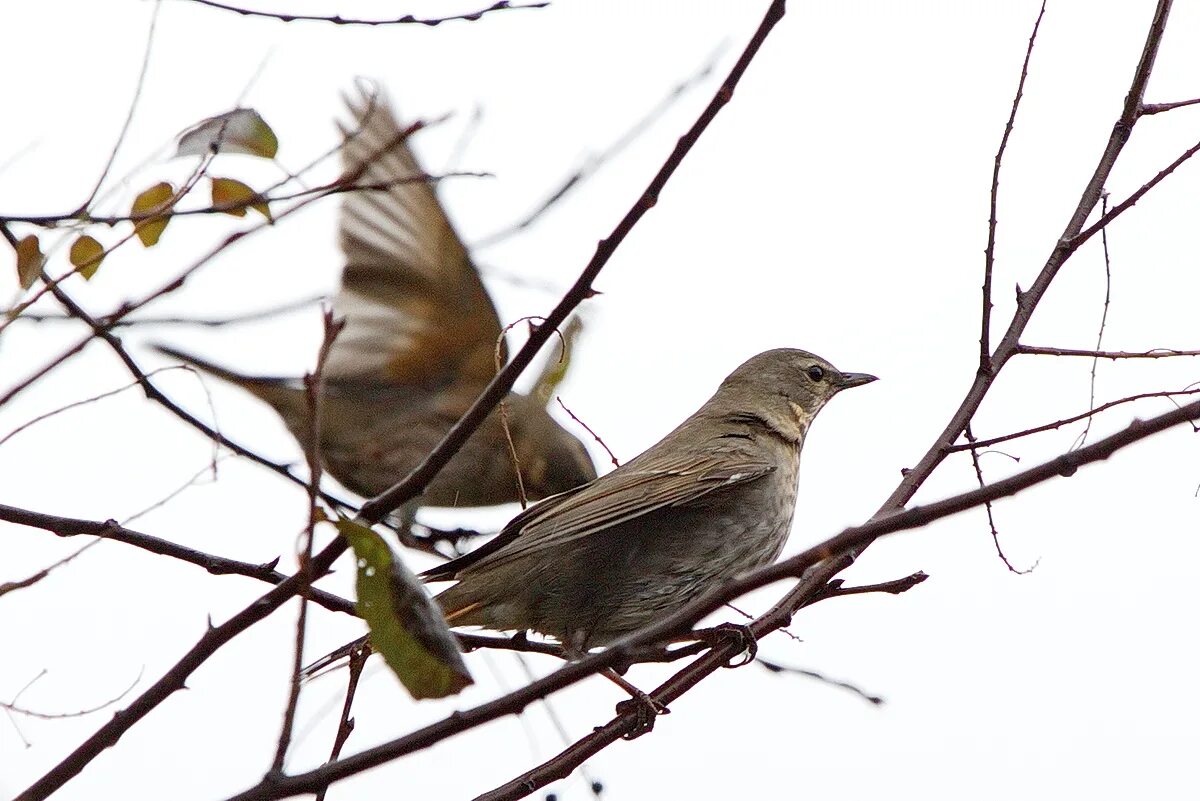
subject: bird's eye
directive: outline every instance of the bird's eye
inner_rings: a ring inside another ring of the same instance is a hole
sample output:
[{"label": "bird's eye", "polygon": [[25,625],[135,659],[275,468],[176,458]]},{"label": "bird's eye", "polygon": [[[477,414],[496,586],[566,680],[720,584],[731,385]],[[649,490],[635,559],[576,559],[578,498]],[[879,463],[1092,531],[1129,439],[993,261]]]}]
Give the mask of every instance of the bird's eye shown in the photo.
[{"label": "bird's eye", "polygon": [[821,366],[813,365],[808,368],[806,372],[810,379],[814,381],[820,381],[824,378],[825,372]]}]

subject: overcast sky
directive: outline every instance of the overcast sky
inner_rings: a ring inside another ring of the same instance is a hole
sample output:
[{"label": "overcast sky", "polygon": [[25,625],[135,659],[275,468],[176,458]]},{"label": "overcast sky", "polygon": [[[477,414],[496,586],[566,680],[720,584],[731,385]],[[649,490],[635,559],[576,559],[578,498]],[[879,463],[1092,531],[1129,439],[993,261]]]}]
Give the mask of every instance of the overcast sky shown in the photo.
[{"label": "overcast sky", "polygon": [[[744,358],[769,347],[796,346],[883,380],[833,401],[806,442],[791,553],[867,519],[938,435],[975,375],[990,171],[1039,3],[793,3],[725,109],[595,284],[602,294],[585,303],[586,332],[561,397],[625,462],[693,411]],[[926,571],[931,579],[903,596],[869,595],[820,603],[761,644],[764,657],[852,682],[888,701],[877,709],[844,690],[753,666],[717,673],[674,704],[652,735],[607,749],[588,765],[610,798],[845,796],[943,799],[1189,797],[1195,793],[1200,661],[1195,638],[1199,458],[1185,426],[996,506],[1001,542],[1023,577],[1003,567],[980,510],[880,542],[844,577],[859,584]],[[376,79],[406,116],[447,119],[415,142],[429,171],[479,170],[495,178],[446,180],[440,193],[466,242],[478,241],[527,213],[564,177],[613,141],[718,53],[714,74],[685,93],[645,134],[528,231],[475,253],[504,320],[548,312],[705,104],[762,16],[763,3],[568,3],[438,26],[345,27],[248,19],[181,0],[161,5],[142,97],[114,167],[103,210],[123,212],[137,190],[191,169],[164,149],[184,126],[242,103],[257,108],[280,136],[279,164],[294,170],[336,144],[341,92],[359,75]],[[0,701],[46,670],[19,702],[42,712],[74,712],[156,679],[204,633],[261,594],[265,587],[104,542],[36,586],[0,599]],[[88,195],[126,118],[155,4],[43,1],[5,9],[5,124],[0,127],[0,215],[69,212]],[[1118,116],[1155,4],[1058,0],[1047,10],[1002,177],[994,320],[999,333],[1058,238]],[[270,763],[289,669],[294,605],[234,641],[55,797],[218,799],[256,783]],[[132,390],[49,419],[0,444],[0,502],[65,516],[124,520],[172,494],[212,461],[211,444]],[[1110,228],[1111,301],[1106,349],[1197,348],[1199,172],[1188,164]],[[222,317],[332,290],[339,272],[332,198],[239,243],[146,313]],[[304,491],[253,464],[225,457],[217,470],[131,526],[206,551],[257,563],[291,553],[307,513]],[[549,758],[563,746],[540,706],[341,784],[329,797],[470,798]],[[317,309],[227,329],[135,328],[122,336],[146,367],[164,366],[145,344],[163,340],[245,370],[298,375],[312,365],[320,330]],[[468,657],[479,684],[447,702],[414,703],[381,664],[370,666],[359,693],[349,754],[493,697],[525,680],[513,657],[501,653]],[[1021,356],[1008,366],[974,424],[978,437],[1003,434],[1087,410],[1091,360]],[[227,236],[255,219],[176,219],[155,249],[125,246],[89,281],[63,285],[98,314],[158,286]],[[1062,272],[1023,339],[1027,344],[1094,348],[1105,295],[1105,266],[1097,237]],[[272,459],[299,460],[297,446],[267,407],[225,386],[174,370],[160,376],[171,396]],[[74,719],[0,721],[0,794],[20,791],[111,717],[108,710]],[[39,414],[129,383],[113,354],[97,343],[0,410],[0,437]],[[1107,188],[1120,201],[1200,137],[1200,107],[1141,121]],[[1200,97],[1200,8],[1178,4],[1146,97],[1154,103]],[[17,322],[0,335],[0,392],[83,336],[78,324]],[[340,707],[344,673],[306,687],[290,770],[308,769],[326,759]],[[1096,402],[1191,384],[1200,365],[1178,359],[1099,364]],[[0,582],[23,578],[80,546],[41,531],[0,524]],[[609,719],[620,691],[595,678],[554,698],[572,740]],[[1081,425],[1010,443],[982,460],[992,480],[1070,449]],[[314,656],[364,631],[361,622],[314,608],[309,639]],[[969,458],[950,457],[917,497],[927,502],[974,486]],[[281,175],[278,166],[228,155],[212,170],[261,186]],[[1158,398],[1099,417],[1092,439],[1171,406]],[[438,523],[498,528],[514,510],[430,514]],[[376,17],[380,4],[313,2],[288,10]],[[640,665],[628,677],[649,689],[672,671]],[[779,584],[740,603],[762,612],[786,590]],[[444,3],[389,6],[387,13],[445,14]],[[590,796],[578,774],[555,788],[563,799]],[[0,257],[0,293],[16,298],[15,270]],[[351,592],[347,560],[328,586]]]}]

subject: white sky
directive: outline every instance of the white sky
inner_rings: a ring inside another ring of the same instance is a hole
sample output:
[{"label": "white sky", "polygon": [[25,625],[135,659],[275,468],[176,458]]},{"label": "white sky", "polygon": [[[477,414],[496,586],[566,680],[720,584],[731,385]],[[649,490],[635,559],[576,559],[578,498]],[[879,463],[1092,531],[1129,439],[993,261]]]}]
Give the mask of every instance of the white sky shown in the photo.
[{"label": "white sky", "polygon": [[[1037,2],[794,3],[718,119],[603,274],[564,399],[625,460],[666,434],[745,357],[772,346],[798,346],[884,380],[836,399],[806,445],[792,552],[867,519],[942,428],[974,375],[988,182]],[[1016,565],[1041,564],[1030,576],[1011,576],[996,557],[981,510],[879,543],[846,577],[859,584],[926,570],[932,578],[906,595],[838,599],[805,611],[791,627],[802,643],[776,633],[762,643],[763,656],[854,682],[889,701],[877,710],[842,690],[752,667],[718,673],[676,703],[652,735],[608,749],[589,764],[609,798],[875,796],[939,799],[1187,797],[1195,793],[1200,697],[1194,615],[1200,461],[1184,427],[996,507],[1003,544]],[[340,93],[357,74],[377,78],[407,115],[456,115],[416,144],[432,172],[444,168],[474,107],[484,118],[455,167],[494,172],[495,180],[448,180],[442,196],[468,242],[519,218],[587,155],[602,149],[727,41],[721,76],[760,19],[762,4],[562,2],[543,10],[496,13],[473,25],[361,28],[247,19],[180,1],[162,5],[146,86],[113,176],[133,176],[108,205],[122,211],[136,190],[189,168],[154,155],[185,125],[234,106],[242,92],[280,134],[280,162],[294,169],[334,143]],[[0,599],[0,700],[48,670],[20,701],[41,711],[73,711],[115,696],[144,669],[140,689],[163,673],[203,632],[261,594],[265,587],[104,542],[33,588]],[[5,9],[5,125],[0,126],[0,214],[67,212],[87,195],[120,128],[134,87],[153,4],[44,1]],[[1013,313],[1013,284],[1029,285],[1059,235],[1119,112],[1154,3],[1058,1],[1048,10],[1003,174],[996,290],[996,337]],[[286,681],[295,606],[231,643],[56,797],[216,799],[253,785],[270,763]],[[126,518],[177,489],[212,458],[208,443],[132,391],[35,425],[0,447],[0,503],[93,519]],[[1110,229],[1113,299],[1105,342],[1110,349],[1196,348],[1198,173],[1189,164]],[[478,253],[505,320],[548,311],[558,296],[503,279],[509,274],[565,289],[715,89],[716,77],[690,93],[627,152],[524,235]],[[239,244],[147,313],[222,316],[331,289],[339,271],[331,200]],[[224,460],[217,481],[194,486],[132,527],[208,551],[258,563],[291,550],[306,513],[303,492],[248,462]],[[339,785],[330,799],[384,793],[450,799],[481,793],[554,754],[562,745],[537,708]],[[248,370],[298,374],[310,365],[320,331],[315,310],[228,330],[132,329],[123,338],[146,365],[159,365],[144,343],[162,339]],[[126,246],[90,281],[65,286],[97,313],[160,284],[253,217],[175,220],[156,249]],[[997,435],[1085,410],[1090,361],[1021,357],[1008,366],[974,426],[978,436]],[[510,655],[471,656],[479,684],[449,702],[414,704],[379,664],[371,667],[358,696],[352,753],[489,698],[522,679]],[[1105,290],[1098,237],[1068,264],[1028,330],[1026,344],[1093,347]],[[0,722],[0,793],[20,791],[111,716],[110,710],[77,719],[41,721]],[[36,415],[129,382],[110,352],[99,343],[0,410],[0,436]],[[1198,138],[1200,108],[1144,119],[1107,187],[1120,200]],[[1158,103],[1200,96],[1200,9],[1178,4],[1147,97]],[[266,407],[212,383],[221,430],[277,459],[299,458],[291,439]],[[81,336],[76,325],[17,323],[0,336],[0,390]],[[329,750],[344,683],[340,674],[307,687],[291,770],[319,765]],[[1168,360],[1099,365],[1097,400],[1190,384],[1200,365]],[[84,543],[0,524],[0,582],[24,577]],[[620,693],[598,678],[556,698],[573,740],[609,719]],[[983,462],[992,479],[1070,448],[1078,426],[1009,445]],[[310,647],[315,655],[361,632],[361,623],[313,608]],[[937,472],[918,499],[933,500],[974,484],[968,457],[956,456]],[[279,171],[243,157],[223,157],[213,171],[262,185]],[[172,371],[160,382],[191,409],[210,414],[195,378]],[[1097,420],[1093,437],[1171,407],[1159,399]],[[380,4],[311,2],[289,10],[375,16]],[[440,522],[499,527],[508,511],[438,516]],[[652,688],[669,669],[644,665],[629,677]],[[564,799],[589,797],[578,776],[555,788]],[[783,591],[778,586],[742,603],[761,612]],[[11,298],[16,282],[7,256],[0,291]],[[445,14],[441,3],[401,9]]]}]

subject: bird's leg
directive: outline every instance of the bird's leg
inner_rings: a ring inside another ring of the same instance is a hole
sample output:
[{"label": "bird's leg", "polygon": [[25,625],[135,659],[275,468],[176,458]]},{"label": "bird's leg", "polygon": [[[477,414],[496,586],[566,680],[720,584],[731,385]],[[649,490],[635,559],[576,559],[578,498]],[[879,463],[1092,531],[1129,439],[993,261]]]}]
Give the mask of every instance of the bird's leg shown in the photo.
[{"label": "bird's leg", "polygon": [[[637,723],[635,728],[622,737],[627,740],[635,739],[653,729],[655,719],[658,715],[669,714],[669,709],[626,679],[611,666],[600,670],[600,674],[628,693],[632,697],[618,703],[615,710],[619,715],[636,708]],[[564,644],[564,650],[572,661],[582,658],[587,652],[586,647],[587,631],[576,631]]]},{"label": "bird's leg", "polygon": [[740,653],[744,655],[742,659],[735,663],[731,660],[724,666],[728,668],[737,668],[753,662],[757,655],[758,649],[758,640],[748,626],[726,622],[711,628],[694,630],[690,637],[705,643],[712,649],[733,639],[741,645]]}]

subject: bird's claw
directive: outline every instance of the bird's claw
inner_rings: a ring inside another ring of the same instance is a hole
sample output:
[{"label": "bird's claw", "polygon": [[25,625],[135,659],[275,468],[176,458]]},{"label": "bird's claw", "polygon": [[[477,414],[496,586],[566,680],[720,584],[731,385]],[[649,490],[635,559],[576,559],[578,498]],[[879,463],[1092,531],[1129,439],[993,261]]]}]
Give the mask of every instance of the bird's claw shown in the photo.
[{"label": "bird's claw", "polygon": [[633,740],[653,730],[657,716],[670,714],[670,709],[643,692],[630,698],[620,702],[616,706],[616,713],[623,715],[633,711],[636,715],[634,728],[621,737],[626,740]]},{"label": "bird's claw", "polygon": [[732,659],[723,666],[730,669],[744,666],[754,661],[758,652],[758,642],[756,637],[748,626],[727,622],[708,629],[699,629],[693,632],[697,639],[714,648],[731,640],[740,644],[741,648],[739,652],[742,658],[735,663]]}]

